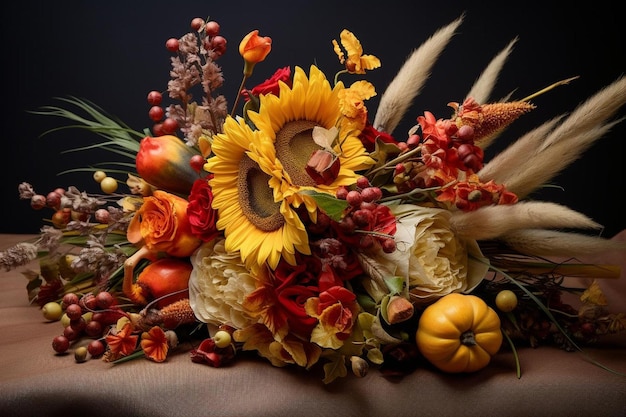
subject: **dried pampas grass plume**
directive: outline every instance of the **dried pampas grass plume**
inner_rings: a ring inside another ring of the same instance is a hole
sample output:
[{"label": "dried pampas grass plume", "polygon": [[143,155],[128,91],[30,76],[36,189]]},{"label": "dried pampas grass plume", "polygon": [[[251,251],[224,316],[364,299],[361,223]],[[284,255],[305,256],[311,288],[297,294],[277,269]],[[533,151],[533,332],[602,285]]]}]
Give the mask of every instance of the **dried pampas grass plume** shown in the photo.
[{"label": "dried pampas grass plume", "polygon": [[475,82],[465,98],[472,98],[480,104],[484,104],[488,102],[501,70],[513,49],[513,47],[519,38],[515,38],[499,53],[494,57]]},{"label": "dried pampas grass plume", "polygon": [[552,120],[521,138],[507,149],[487,163],[478,174],[482,181],[493,180],[506,186],[508,190],[517,194],[520,199],[525,197],[538,188],[549,181],[571,163],[580,158],[593,143],[604,135],[617,123],[622,120],[608,121],[626,102],[626,78],[621,77],[575,108],[573,113],[566,118],[558,126],[558,120]]},{"label": "dried pampas grass plume", "polygon": [[549,230],[533,229],[525,229],[511,232],[501,238],[505,244],[521,253],[532,256],[549,257],[558,256],[573,257],[601,253],[605,251],[626,249],[626,242],[606,239],[601,237],[591,236],[580,234]]},{"label": "dried pampas grass plume", "polygon": [[598,229],[603,227],[584,215],[565,206],[550,202],[536,202],[528,201],[510,205],[486,206],[470,212],[454,212],[450,220],[451,226],[458,236],[470,239],[483,240],[497,239],[514,231],[522,229],[532,229],[543,228],[547,229],[564,228],[589,229]]},{"label": "dried pampas grass plume", "polygon": [[391,134],[397,126],[430,75],[432,67],[449,42],[458,27],[463,22],[464,14],[454,21],[436,32],[409,56],[395,77],[382,95],[373,123],[374,129]]}]

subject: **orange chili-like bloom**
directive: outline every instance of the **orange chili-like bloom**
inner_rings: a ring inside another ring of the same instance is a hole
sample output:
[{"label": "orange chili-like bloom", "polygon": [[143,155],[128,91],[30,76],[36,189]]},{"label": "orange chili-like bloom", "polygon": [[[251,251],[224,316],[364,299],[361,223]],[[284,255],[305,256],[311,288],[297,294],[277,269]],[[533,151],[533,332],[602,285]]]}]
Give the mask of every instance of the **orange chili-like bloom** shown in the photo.
[{"label": "orange chili-like bloom", "polygon": [[140,345],[146,357],[156,362],[162,362],[166,359],[169,347],[167,338],[162,328],[158,326],[154,326],[147,332],[142,333]]},{"label": "orange chili-like bloom", "polygon": [[270,37],[261,37],[258,30],[253,30],[244,37],[240,43],[239,48],[239,52],[246,64],[244,68],[244,75],[250,76],[253,68],[255,64],[263,61],[270,52],[272,41]]},{"label": "orange chili-like bloom", "polygon": [[106,342],[112,355],[115,356],[126,356],[132,354],[135,350],[137,346],[138,336],[132,334],[133,326],[129,323],[124,326],[117,334],[110,334],[105,337]]}]

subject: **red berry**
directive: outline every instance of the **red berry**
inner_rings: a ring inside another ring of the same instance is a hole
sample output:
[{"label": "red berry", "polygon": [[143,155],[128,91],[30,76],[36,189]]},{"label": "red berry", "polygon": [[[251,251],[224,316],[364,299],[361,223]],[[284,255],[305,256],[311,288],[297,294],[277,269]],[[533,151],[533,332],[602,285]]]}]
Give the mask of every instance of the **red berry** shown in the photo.
[{"label": "red berry", "polygon": [[94,337],[98,338],[102,336],[103,331],[103,327],[101,323],[97,321],[92,320],[87,323],[85,328],[84,330],[86,335],[90,337]]},{"label": "red berry", "polygon": [[167,117],[162,123],[162,129],[165,134],[173,134],[179,128],[178,123],[175,119]]},{"label": "red berry", "polygon": [[59,229],[62,229],[67,226],[71,219],[71,209],[66,208],[64,209],[60,209],[56,211],[52,216],[52,222],[55,227]]},{"label": "red berry", "polygon": [[96,302],[97,307],[101,309],[108,309],[114,304],[115,300],[112,294],[107,291],[101,291],[95,296]]},{"label": "red berry", "polygon": [[420,136],[416,134],[414,134],[408,137],[406,144],[411,148],[413,148],[419,144],[420,140]]},{"label": "red berry", "polygon": [[396,249],[396,243],[394,239],[392,238],[385,238],[381,240],[381,245],[384,253],[391,253],[395,251]]},{"label": "red berry", "polygon": [[80,333],[69,325],[70,326],[65,327],[63,334],[69,341],[73,341],[78,339],[80,335]]},{"label": "red berry", "polygon": [[110,214],[108,210],[106,209],[98,209],[94,214],[95,220],[100,223],[103,224],[108,224],[110,220]]},{"label": "red berry", "polygon": [[73,293],[68,293],[63,296],[62,301],[62,306],[64,309],[68,306],[72,304],[78,304],[79,302],[79,298],[77,294]]},{"label": "red berry", "polygon": [[165,135],[165,134],[162,123],[157,123],[156,125],[155,123],[152,130],[155,137],[157,137]]},{"label": "red berry", "polygon": [[159,106],[152,106],[149,111],[148,115],[149,115],[150,119],[156,122],[160,121],[164,116],[165,112],[163,108]]},{"label": "red berry", "polygon": [[217,55],[223,55],[226,51],[226,46],[227,42],[225,38],[219,35],[214,37],[211,40],[211,46],[214,51]]},{"label": "red berry", "polygon": [[353,190],[348,192],[346,196],[346,200],[348,204],[354,207],[358,207],[361,203],[362,201],[362,197],[360,193],[360,192]]},{"label": "red berry", "polygon": [[357,187],[363,189],[369,186],[371,186],[367,177],[359,177],[356,182]]},{"label": "red berry", "polygon": [[38,195],[34,195],[31,197],[31,201],[30,203],[32,208],[36,210],[39,210],[43,208],[47,205],[45,196],[37,194]]},{"label": "red berry", "polygon": [[80,300],[80,306],[84,308],[89,311],[95,310],[97,307],[97,303],[94,294],[90,293],[88,293],[83,296]]},{"label": "red berry", "polygon": [[160,92],[156,91],[152,91],[148,93],[147,100],[149,104],[154,106],[157,105],[157,106],[161,104],[162,100],[162,95]]},{"label": "red berry", "polygon": [[104,354],[105,348],[104,344],[99,340],[93,340],[88,344],[87,349],[89,353],[92,357],[98,357]]},{"label": "red berry", "polygon": [[218,35],[220,30],[220,25],[215,21],[210,21],[206,23],[205,30],[206,35],[213,37]]},{"label": "red berry", "polygon": [[376,201],[382,198],[382,192],[380,188],[376,187],[367,187],[362,190],[361,195],[363,201],[367,202],[371,202]]},{"label": "red berry", "polygon": [[342,186],[338,188],[336,192],[336,198],[344,200],[346,199],[348,193],[348,189],[346,187]]},{"label": "red berry", "polygon": [[75,320],[79,319],[82,315],[83,313],[81,306],[78,304],[71,304],[66,307],[65,312],[70,320]]},{"label": "red berry", "polygon": [[191,25],[192,30],[197,31],[199,31],[204,23],[204,21],[202,18],[198,17],[197,17],[193,19],[192,18]]},{"label": "red berry", "polygon": [[57,209],[60,207],[61,199],[62,195],[55,191],[51,191],[53,192],[48,193],[46,197],[46,205],[51,208]]},{"label": "red berry", "polygon": [[178,52],[179,46],[179,40],[175,38],[171,38],[166,41],[166,47],[168,51],[173,52]]},{"label": "red berry", "polygon": [[52,342],[52,346],[54,350],[58,353],[62,353],[66,352],[69,348],[70,346],[70,342],[68,338],[62,335],[55,337]]},{"label": "red berry", "polygon": [[198,172],[199,174],[203,169],[203,167],[206,162],[205,158],[200,155],[195,155],[191,157],[190,161],[190,165],[194,171]]},{"label": "red berry", "polygon": [[82,333],[85,330],[87,323],[83,317],[82,316],[78,319],[72,320],[70,320],[69,328],[70,327],[75,331],[78,333]]}]

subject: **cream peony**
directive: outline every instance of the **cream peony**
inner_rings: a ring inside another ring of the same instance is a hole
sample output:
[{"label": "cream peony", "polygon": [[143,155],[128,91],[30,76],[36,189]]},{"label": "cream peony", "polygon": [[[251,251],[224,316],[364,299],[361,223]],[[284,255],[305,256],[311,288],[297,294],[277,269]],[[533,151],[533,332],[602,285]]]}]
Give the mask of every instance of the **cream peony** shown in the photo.
[{"label": "cream peony", "polygon": [[389,207],[398,220],[396,238],[397,250],[389,254],[381,252],[375,258],[393,275],[407,277],[411,299],[420,303],[429,303],[435,299],[453,292],[470,292],[481,282],[488,270],[488,260],[482,254],[476,240],[459,239],[450,228],[450,212],[446,210],[405,204]]},{"label": "cream peony", "polygon": [[242,306],[245,296],[255,290],[255,277],[244,267],[238,252],[230,253],[226,252],[223,238],[217,238],[202,245],[191,258],[193,268],[189,282],[189,294],[190,304],[198,320],[215,326],[226,324],[236,328],[242,328],[257,321],[247,314]]}]

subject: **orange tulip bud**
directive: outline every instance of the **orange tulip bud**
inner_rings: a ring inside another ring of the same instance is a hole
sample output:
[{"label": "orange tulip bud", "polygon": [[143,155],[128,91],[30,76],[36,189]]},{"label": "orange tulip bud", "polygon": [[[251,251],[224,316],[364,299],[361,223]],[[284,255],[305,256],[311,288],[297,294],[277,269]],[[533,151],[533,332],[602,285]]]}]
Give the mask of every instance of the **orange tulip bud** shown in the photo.
[{"label": "orange tulip bud", "polygon": [[147,182],[155,187],[169,192],[188,195],[195,180],[199,178],[198,173],[189,165],[192,157],[200,154],[197,150],[187,145],[178,137],[170,135],[155,137],[146,137],[141,141],[139,150],[136,157],[136,166],[138,174]]},{"label": "orange tulip bud", "polygon": [[239,52],[245,61],[244,74],[247,77],[251,75],[255,64],[263,61],[270,52],[271,50],[271,45],[272,41],[270,37],[262,37],[258,35],[259,31],[255,29],[244,37],[239,46]]}]

